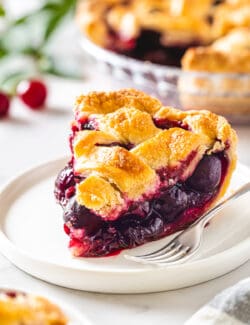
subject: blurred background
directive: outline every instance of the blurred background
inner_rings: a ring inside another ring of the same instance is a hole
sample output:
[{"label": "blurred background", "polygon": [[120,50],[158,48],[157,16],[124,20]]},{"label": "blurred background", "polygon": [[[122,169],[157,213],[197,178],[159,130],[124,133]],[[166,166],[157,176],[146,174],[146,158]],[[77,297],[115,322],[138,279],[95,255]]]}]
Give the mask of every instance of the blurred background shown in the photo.
[{"label": "blurred background", "polygon": [[[77,95],[90,90],[107,90],[134,86],[145,89],[152,93],[159,93],[159,89],[166,95],[165,104],[178,106],[178,98],[173,95],[177,90],[171,86],[176,83],[176,78],[172,76],[166,80],[160,80],[147,89],[144,83],[148,75],[147,71],[154,69],[147,63],[143,64],[146,74],[135,73],[141,71],[142,63],[131,62],[129,58],[109,57],[96,46],[92,47],[82,43],[82,36],[75,22],[76,0],[2,0],[0,4],[0,91],[8,94],[10,103],[8,113],[5,117],[0,119],[0,146],[6,154],[1,159],[0,181],[6,179],[15,173],[36,163],[65,155],[68,151],[68,145],[67,140],[73,104]],[[47,97],[43,109],[29,110],[20,96],[16,96],[17,86],[22,80],[26,80],[31,78],[35,78],[42,81],[47,90]],[[240,159],[243,163],[250,164],[250,157],[245,149],[248,144],[249,126],[236,126],[240,138],[239,147]],[[104,70],[97,69],[97,64],[85,53],[84,48],[105,63],[109,61]],[[163,67],[154,72],[158,75],[165,71]],[[116,77],[124,77],[124,72],[129,74],[120,82]],[[125,69],[119,67],[121,63],[125,65]],[[170,88],[168,83],[170,79]]]},{"label": "blurred background", "polygon": [[79,66],[85,59],[80,51],[77,41],[77,28],[73,22],[76,0],[41,1],[37,0],[23,0],[25,1],[12,0],[2,1],[1,8],[0,30],[1,36],[0,48],[1,64],[1,78],[4,79],[6,75],[21,73],[25,74],[44,73],[48,73],[64,77],[78,78],[83,76],[83,70],[79,69]]}]

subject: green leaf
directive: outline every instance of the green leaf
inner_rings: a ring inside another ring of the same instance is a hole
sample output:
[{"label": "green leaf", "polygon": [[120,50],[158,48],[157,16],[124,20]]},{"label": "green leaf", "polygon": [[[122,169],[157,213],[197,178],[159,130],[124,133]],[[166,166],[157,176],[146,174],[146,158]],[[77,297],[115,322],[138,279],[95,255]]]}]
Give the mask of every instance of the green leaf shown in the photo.
[{"label": "green leaf", "polygon": [[18,51],[22,54],[32,56],[34,58],[39,58],[41,55],[41,51],[40,53],[39,49],[32,47],[25,47],[19,50],[21,51]]},{"label": "green leaf", "polygon": [[4,46],[3,48],[0,44],[0,59],[1,59],[8,55],[9,53],[8,48],[7,50]]},{"label": "green leaf", "polygon": [[74,8],[76,4],[76,0],[61,0],[55,1],[52,0],[45,2],[45,4],[36,10],[13,21],[11,23],[5,34],[12,30],[12,27],[15,27],[29,23],[34,21],[38,15],[44,14],[48,15],[48,19],[46,23],[45,22],[45,27],[44,34],[41,46],[44,46],[49,40],[60,24],[63,19],[67,14],[72,13]]},{"label": "green leaf", "polygon": [[52,35],[56,29],[58,25],[63,18],[63,15],[59,12],[58,14],[52,15],[50,19],[49,20],[48,24],[45,29],[44,36],[44,42],[47,42],[48,40]]},{"label": "green leaf", "polygon": [[[19,18],[13,21],[11,25],[14,26],[16,26],[24,24],[31,18],[32,14],[28,14],[30,15],[26,15]],[[10,27],[11,29],[11,26]]]},{"label": "green leaf", "polygon": [[[47,0],[40,8],[9,23],[9,25],[1,37],[0,44],[0,59],[14,53],[20,53],[24,55],[32,57],[36,63],[37,67],[39,71],[70,78],[78,78],[79,76],[74,72],[70,70],[69,71],[65,71],[57,66],[56,61],[46,56],[43,52],[43,48],[47,44],[66,16],[74,13],[74,9],[76,5],[76,0]],[[44,32],[40,41],[40,44],[33,46],[32,43],[21,44],[14,47],[7,45],[13,43],[9,41],[11,34],[15,35],[16,32],[25,32],[27,29],[32,30],[33,23],[37,23],[37,19],[41,20],[43,23],[43,28]],[[12,84],[11,80],[18,79],[20,75],[23,75],[23,72],[17,71],[16,76],[10,76],[10,81],[5,82],[4,84]],[[0,4],[0,16],[2,7]]]},{"label": "green leaf", "polygon": [[76,3],[76,0],[63,0],[57,5],[54,3],[47,3],[47,6],[51,9],[50,18],[44,32],[44,43],[46,43],[50,38],[66,15],[70,13],[70,12],[74,7]]},{"label": "green leaf", "polygon": [[15,20],[12,22],[12,26],[16,26],[21,25],[27,23],[28,20],[32,20],[34,18],[38,15],[44,12],[49,11],[54,11],[58,10],[59,7],[58,4],[57,4],[53,2],[48,2],[36,10]]},{"label": "green leaf", "polygon": [[1,80],[1,89],[10,95],[15,95],[17,86],[20,81],[30,76],[29,75],[26,71],[19,71],[9,74],[8,75],[8,76]]},{"label": "green leaf", "polygon": [[0,4],[0,17],[4,17],[6,14],[5,10],[2,4]]},{"label": "green leaf", "polygon": [[40,11],[48,11],[49,9],[49,11],[53,10],[51,11],[57,10],[59,6],[58,5],[57,3],[52,2],[48,2],[44,4],[40,9]]}]

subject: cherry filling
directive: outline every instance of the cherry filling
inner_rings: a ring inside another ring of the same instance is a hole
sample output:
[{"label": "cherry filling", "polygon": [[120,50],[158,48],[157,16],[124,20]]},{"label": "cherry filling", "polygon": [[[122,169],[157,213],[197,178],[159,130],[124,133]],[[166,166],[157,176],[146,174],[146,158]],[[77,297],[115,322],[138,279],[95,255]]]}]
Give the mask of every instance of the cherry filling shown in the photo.
[{"label": "cherry filling", "polygon": [[75,191],[75,184],[77,183],[73,172],[73,168],[72,163],[69,163],[59,174],[56,180],[55,185],[54,194],[57,201],[58,202],[64,207],[67,203],[68,196],[67,194],[72,187]]},{"label": "cherry filling", "polygon": [[88,120],[84,121],[86,122],[81,123],[81,130],[95,130],[96,128],[94,121]]},{"label": "cherry filling", "polygon": [[160,128],[161,129],[169,129],[174,127],[178,127],[183,129],[188,130],[190,129],[188,125],[184,123],[182,122],[184,121],[174,120],[164,119],[158,118],[154,118],[153,121],[156,127]]},{"label": "cherry filling", "polygon": [[157,32],[148,30],[143,30],[140,35],[137,39],[125,39],[110,29],[109,42],[108,49],[140,60],[146,61],[150,61],[154,63],[165,65],[181,67],[181,59],[185,52],[189,47],[200,45],[199,40],[193,42],[187,45],[180,40],[179,44],[176,43],[174,46],[165,46],[161,44],[161,34]]},{"label": "cherry filling", "polygon": [[125,143],[127,144],[118,142],[111,142],[113,143],[105,144],[96,144],[96,146],[111,147],[117,146],[122,147],[128,150],[132,150],[130,149],[134,148],[134,145],[130,143]]},{"label": "cherry filling", "polygon": [[218,153],[211,155],[205,155],[196,168],[192,175],[184,182],[178,182],[174,186],[163,188],[150,199],[138,202],[133,202],[128,209],[119,216],[119,218],[113,221],[105,221],[100,217],[85,207],[78,204],[73,193],[70,197],[66,196],[69,190],[79,180],[74,177],[71,163],[62,170],[56,181],[55,194],[57,201],[61,204],[64,209],[65,232],[71,237],[70,246],[74,255],[87,257],[106,256],[126,248],[131,248],[145,243],[171,234],[186,227],[200,217],[217,194],[225,176],[228,164],[227,159],[223,153]]}]

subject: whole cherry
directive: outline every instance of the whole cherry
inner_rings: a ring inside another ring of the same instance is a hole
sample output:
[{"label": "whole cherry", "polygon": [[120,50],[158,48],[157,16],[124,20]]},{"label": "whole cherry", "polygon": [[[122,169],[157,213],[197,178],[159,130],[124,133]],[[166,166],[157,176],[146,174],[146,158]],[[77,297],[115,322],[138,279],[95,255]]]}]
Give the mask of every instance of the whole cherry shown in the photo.
[{"label": "whole cherry", "polygon": [[0,92],[0,118],[6,116],[8,113],[10,105],[10,100],[9,96],[5,93],[1,91]]},{"label": "whole cherry", "polygon": [[47,94],[47,90],[46,86],[41,80],[35,79],[32,79],[28,80],[24,80],[20,82],[17,86],[16,92],[19,97],[29,108],[34,109],[34,110],[43,108],[46,100]]}]

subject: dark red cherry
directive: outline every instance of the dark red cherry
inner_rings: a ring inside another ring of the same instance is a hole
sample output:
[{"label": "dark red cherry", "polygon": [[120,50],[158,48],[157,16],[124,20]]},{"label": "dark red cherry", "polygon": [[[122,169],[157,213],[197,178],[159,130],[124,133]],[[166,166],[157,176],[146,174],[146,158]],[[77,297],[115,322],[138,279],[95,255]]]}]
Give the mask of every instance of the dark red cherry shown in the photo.
[{"label": "dark red cherry", "polygon": [[30,79],[32,80],[24,80],[19,83],[17,87],[17,94],[20,98],[26,105],[32,109],[40,109],[44,107],[45,102],[47,95],[47,89],[45,85],[42,81],[34,79]]},{"label": "dark red cherry", "polygon": [[84,206],[79,205],[75,200],[75,198],[71,198],[67,203],[67,204],[64,210],[64,221],[66,222],[70,222],[73,227],[77,229],[81,228],[85,228],[86,233],[88,234],[92,233],[98,229],[101,225],[102,223],[102,219],[98,216],[93,213],[88,209]]},{"label": "dark red cherry", "polygon": [[10,105],[10,100],[8,95],[3,92],[0,91],[0,118],[6,116],[8,113]]},{"label": "dark red cherry", "polygon": [[156,214],[154,210],[151,215],[151,220],[148,221],[145,227],[144,226],[141,230],[142,235],[144,235],[144,237],[152,236],[156,236],[158,234],[162,233],[164,230],[164,219],[162,218],[157,214]]},{"label": "dark red cherry", "polygon": [[216,188],[219,184],[221,177],[222,171],[222,167],[221,162],[219,158],[213,155],[207,155],[203,157],[203,158],[199,163],[191,177],[186,182],[188,186],[197,191],[204,192],[202,193],[207,193],[215,190]]},{"label": "dark red cherry", "polygon": [[159,214],[167,221],[170,222],[175,219],[176,216],[187,207],[188,201],[188,197],[186,193],[182,190],[176,186],[173,187],[167,191],[163,192],[163,193],[158,199],[154,200],[153,205],[153,209]]},{"label": "dark red cherry", "polygon": [[75,181],[74,176],[73,169],[72,165],[69,164],[59,173],[57,178],[55,182],[55,186],[54,193],[57,201],[63,205],[68,201],[64,199],[66,198],[67,199],[71,197],[74,193],[74,189]]},{"label": "dark red cherry", "polygon": [[[225,173],[226,164],[225,157],[220,154],[207,155],[201,160],[193,174],[185,183],[179,182],[171,187],[163,188],[151,199],[133,202],[127,211],[124,211],[116,220],[104,222],[102,218],[85,207],[78,204],[75,198],[73,189],[77,177],[73,175],[72,164],[69,164],[61,173],[56,183],[56,196],[63,204],[64,211],[65,231],[71,238],[70,247],[73,247],[74,254],[78,256],[107,256],[111,253],[127,248],[131,248],[173,233],[185,227],[193,222],[204,212],[204,208],[214,196],[217,192],[218,186]],[[83,234],[83,238],[79,237]]]}]

